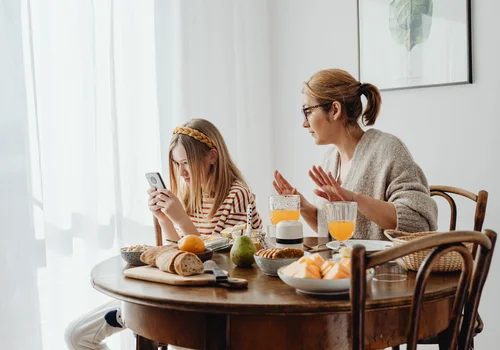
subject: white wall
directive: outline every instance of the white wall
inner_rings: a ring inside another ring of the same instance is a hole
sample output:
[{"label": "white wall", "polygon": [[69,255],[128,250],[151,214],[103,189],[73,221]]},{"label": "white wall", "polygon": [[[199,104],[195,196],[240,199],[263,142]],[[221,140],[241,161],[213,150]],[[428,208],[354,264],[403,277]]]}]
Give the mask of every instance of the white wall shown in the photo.
[{"label": "white wall", "polygon": [[[500,11],[500,1],[473,1],[473,52],[474,84],[382,92],[383,106],[376,127],[396,135],[404,141],[428,177],[429,183],[452,185],[476,192],[482,188],[490,192],[485,227],[500,231],[500,218],[497,214],[500,209],[500,157],[497,152],[500,147],[500,140],[497,136],[500,126],[500,40],[496,34],[500,29],[497,15]],[[357,76],[357,24],[356,1],[307,1],[273,0],[271,6],[272,87],[275,92],[273,107],[276,165],[303,193],[310,196],[313,185],[306,175],[310,166],[321,161],[325,149],[315,145],[307,132],[301,128],[302,118],[300,111],[302,82],[308,79],[313,72],[326,68],[342,68]],[[476,338],[477,349],[494,349],[500,316],[497,297],[500,293],[500,252],[497,251],[483,295],[480,311],[485,323],[485,332]],[[472,208],[469,204],[459,218],[459,227],[472,229]],[[445,212],[441,210],[440,229],[445,229]]]}]

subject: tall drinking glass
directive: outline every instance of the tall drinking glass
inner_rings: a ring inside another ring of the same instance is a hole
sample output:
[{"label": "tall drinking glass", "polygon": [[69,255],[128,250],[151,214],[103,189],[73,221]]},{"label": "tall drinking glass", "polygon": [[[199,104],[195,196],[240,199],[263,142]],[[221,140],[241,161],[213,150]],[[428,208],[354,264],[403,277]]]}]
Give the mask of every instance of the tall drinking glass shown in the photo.
[{"label": "tall drinking glass", "polygon": [[270,213],[271,221],[272,225],[276,226],[280,221],[287,220],[291,220],[298,221],[300,217],[300,195],[278,195],[269,197]]},{"label": "tall drinking glass", "polygon": [[325,204],[325,208],[327,217],[329,232],[331,236],[339,242],[339,249],[346,246],[344,242],[352,237],[356,226],[357,210],[357,202],[338,201],[340,202],[330,202]]}]

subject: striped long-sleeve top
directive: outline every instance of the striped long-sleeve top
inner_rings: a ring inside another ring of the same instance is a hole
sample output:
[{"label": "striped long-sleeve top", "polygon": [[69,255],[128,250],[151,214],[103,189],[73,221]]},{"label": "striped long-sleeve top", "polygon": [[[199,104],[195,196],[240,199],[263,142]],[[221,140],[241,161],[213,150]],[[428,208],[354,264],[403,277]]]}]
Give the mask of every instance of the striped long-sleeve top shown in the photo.
[{"label": "striped long-sleeve top", "polygon": [[224,228],[238,225],[245,224],[247,220],[247,209],[249,204],[253,205],[252,228],[257,229],[262,228],[262,221],[255,206],[255,196],[251,193],[249,189],[239,182],[235,181],[232,186],[228,195],[213,217],[209,219],[209,214],[214,203],[214,198],[207,195],[203,195],[202,204],[202,213],[197,215],[191,213],[190,217],[200,234],[205,234],[220,233]]}]

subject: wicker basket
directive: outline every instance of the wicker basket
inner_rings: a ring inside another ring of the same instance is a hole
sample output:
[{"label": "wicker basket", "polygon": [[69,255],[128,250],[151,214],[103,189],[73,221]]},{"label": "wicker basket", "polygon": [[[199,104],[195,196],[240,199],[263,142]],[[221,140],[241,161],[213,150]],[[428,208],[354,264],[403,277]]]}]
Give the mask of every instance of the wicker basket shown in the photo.
[{"label": "wicker basket", "polygon": [[[460,254],[456,252],[450,252],[439,259],[434,265],[432,269],[433,272],[449,272],[462,270],[463,260]],[[417,271],[426,257],[434,248],[422,250],[397,259],[397,263],[406,270]],[[410,234],[393,230],[387,230],[383,233],[393,242],[394,246],[398,246],[418,238],[439,233],[440,232],[423,232]],[[473,243],[465,243],[464,245],[470,250],[472,251],[473,247]]]}]

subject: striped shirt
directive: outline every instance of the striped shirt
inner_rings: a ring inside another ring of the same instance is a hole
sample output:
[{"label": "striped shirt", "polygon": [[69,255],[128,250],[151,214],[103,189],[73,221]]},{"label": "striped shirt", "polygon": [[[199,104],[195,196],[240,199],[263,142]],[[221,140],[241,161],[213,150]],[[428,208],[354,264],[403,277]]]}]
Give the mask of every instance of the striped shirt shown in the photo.
[{"label": "striped shirt", "polygon": [[197,215],[189,214],[190,218],[196,227],[200,234],[210,234],[214,233],[219,234],[225,228],[237,225],[245,224],[247,220],[247,208],[250,203],[253,207],[252,224],[252,229],[258,229],[262,228],[262,221],[256,209],[255,201],[255,197],[248,188],[244,187],[240,182],[235,181],[232,186],[228,195],[212,218],[208,218],[214,202],[214,198],[207,195],[203,195],[202,202],[202,213]]}]

